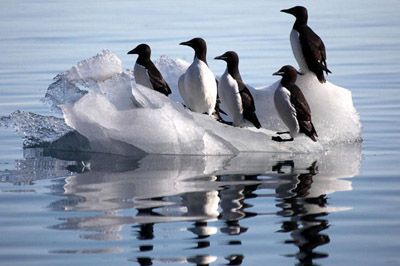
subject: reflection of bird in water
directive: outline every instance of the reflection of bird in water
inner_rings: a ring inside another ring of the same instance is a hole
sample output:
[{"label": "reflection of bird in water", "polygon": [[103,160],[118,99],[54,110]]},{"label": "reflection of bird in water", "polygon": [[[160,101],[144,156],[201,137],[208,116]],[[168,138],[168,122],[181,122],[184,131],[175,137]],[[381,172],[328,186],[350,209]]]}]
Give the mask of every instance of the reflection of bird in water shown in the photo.
[{"label": "reflection of bird in water", "polygon": [[139,257],[137,258],[137,262],[138,262],[140,266],[149,266],[153,265],[152,259],[149,257]]},{"label": "reflection of bird in water", "polygon": [[[217,228],[208,225],[207,221],[197,221],[193,223],[193,227],[189,227],[188,230],[189,231],[196,235],[196,238],[199,239],[205,239],[212,235],[215,235],[217,232]],[[201,246],[201,244],[197,245],[200,246]]]},{"label": "reflection of bird in water", "polygon": [[283,166],[288,166],[292,169],[290,174],[285,176],[291,176],[292,180],[288,187],[278,187],[276,190],[279,203],[276,206],[282,209],[277,214],[288,219],[283,221],[280,232],[290,233],[292,239],[284,243],[296,245],[300,249],[296,256],[301,265],[313,265],[313,259],[327,257],[329,254],[315,252],[314,249],[330,242],[329,236],[320,233],[329,227],[329,222],[325,219],[321,219],[321,217],[327,216],[327,212],[322,211],[318,207],[325,207],[326,203],[326,195],[322,194],[316,197],[308,197],[313,183],[313,177],[318,174],[317,162],[312,163],[310,167],[306,169],[306,173],[297,174],[293,173],[294,165],[293,161],[278,162],[274,167],[274,170],[281,174]]},{"label": "reflection of bird in water", "polygon": [[[137,230],[137,239],[140,240],[150,240],[154,239],[154,223],[148,223],[144,224],[141,224],[136,227],[140,228]],[[149,251],[153,250],[154,247],[153,244],[141,244],[143,245],[139,245],[139,250],[142,252]]]},{"label": "reflection of bird in water", "polygon": [[81,161],[77,161],[76,164],[70,165],[67,166],[66,169],[71,172],[76,173],[82,173],[87,172],[91,170],[91,166],[90,162]]},{"label": "reflection of bird in water", "polygon": [[[139,251],[142,252],[146,252],[151,251],[155,248],[153,244],[148,242],[149,240],[153,240],[154,238],[154,223],[142,223],[144,224],[139,224],[135,226],[133,226],[138,228],[137,232],[136,230],[137,239],[142,241],[146,241],[145,244],[140,244],[139,247]],[[150,207],[148,208],[139,208],[138,211],[137,216],[159,216],[161,215],[153,211],[154,207]],[[152,263],[152,259],[147,257],[139,257],[138,256],[137,261],[140,265],[153,265]],[[155,201],[162,200],[162,198],[160,197],[156,197],[149,199]]]},{"label": "reflection of bird in water", "polygon": [[182,197],[182,205],[186,207],[187,211],[185,216],[194,217],[203,217],[206,219],[210,219],[218,217],[219,214],[218,207],[220,200],[218,196],[218,193],[215,189],[210,191],[205,191],[193,192],[185,193]]},{"label": "reflection of bird in water", "polygon": [[[218,206],[220,201],[217,191],[205,191],[201,192],[193,192],[182,195],[182,200],[183,206],[186,206],[187,210],[186,215],[194,217],[208,217],[208,219],[212,219],[217,217],[219,213],[218,210]],[[186,228],[187,230],[193,233],[196,237],[196,246],[192,249],[199,249],[206,248],[210,246],[210,242],[206,240],[210,235],[215,235],[218,231],[216,227],[210,226],[208,225],[207,218],[203,220],[198,220],[193,223],[193,227]],[[193,261],[202,260],[201,258],[197,257],[192,259]]]},{"label": "reflection of bird in water", "polygon": [[242,265],[244,258],[244,256],[240,254],[236,254],[232,255],[229,255],[231,256],[224,258],[229,261],[226,265]]},{"label": "reflection of bird in water", "polygon": [[218,182],[239,182],[239,184],[226,185],[219,193],[219,196],[221,200],[220,207],[222,210],[219,217],[219,220],[224,220],[226,224],[226,227],[221,228],[221,232],[230,235],[237,235],[245,232],[249,229],[241,226],[239,222],[242,219],[252,217],[257,214],[246,211],[244,210],[253,206],[246,203],[245,204],[245,200],[256,197],[252,192],[256,190],[259,185],[260,184],[248,185],[241,183],[240,185],[240,181],[253,181],[257,180],[257,175],[224,175],[217,178]]},{"label": "reflection of bird in water", "polygon": [[217,260],[217,258],[216,256],[206,255],[197,255],[195,256],[189,257],[187,258],[187,262],[198,265],[199,266],[207,266],[211,264],[212,263]]}]

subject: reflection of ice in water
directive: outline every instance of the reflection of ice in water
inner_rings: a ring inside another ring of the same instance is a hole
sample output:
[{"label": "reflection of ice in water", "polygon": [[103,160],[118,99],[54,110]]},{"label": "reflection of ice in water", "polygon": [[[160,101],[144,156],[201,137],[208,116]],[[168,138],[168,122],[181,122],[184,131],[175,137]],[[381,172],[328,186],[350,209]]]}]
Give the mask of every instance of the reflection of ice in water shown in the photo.
[{"label": "reflection of ice in water", "polygon": [[[213,236],[219,233],[237,237],[248,232],[249,228],[242,225],[242,220],[259,215],[277,215],[282,216],[281,232],[285,232],[290,239],[288,242],[297,246],[299,250],[295,255],[299,261],[307,262],[319,256],[326,256],[315,251],[317,247],[329,242],[329,237],[325,230],[328,224],[327,215],[333,211],[345,210],[345,206],[334,206],[326,204],[328,194],[352,189],[350,178],[359,172],[361,158],[359,145],[349,145],[319,154],[306,154],[298,155],[254,153],[235,156],[167,156],[138,154],[136,158],[90,153],[66,153],[44,149],[35,149],[25,150],[25,160],[18,161],[18,169],[0,173],[1,179],[6,182],[19,183],[29,177],[29,182],[42,178],[65,177],[57,180],[57,185],[53,187],[53,194],[62,197],[48,206],[55,210],[69,212],[58,218],[63,221],[51,228],[83,231],[81,238],[95,240],[118,240],[126,238],[124,231],[127,225],[135,224],[137,228],[138,249],[142,252],[152,252],[158,233],[154,228],[158,223],[190,221],[184,230],[195,239],[195,243],[190,243],[190,248],[194,250],[212,246]],[[267,191],[267,197],[275,197],[277,202],[277,212],[263,213],[255,212],[249,200],[263,195]],[[149,257],[138,256],[137,261],[156,261],[173,260],[191,263],[198,259],[215,261],[216,257],[212,254],[202,257],[197,253],[182,257],[154,255]],[[239,261],[246,260],[241,254],[229,254],[225,260]],[[61,249],[53,252],[69,252]],[[239,240],[233,245],[242,245]],[[64,159],[56,159],[47,155]]]},{"label": "reflection of ice in water", "polygon": [[[275,189],[278,196],[282,198],[293,194],[292,190],[299,182],[299,174],[307,172],[307,168],[316,160],[318,170],[307,190],[307,197],[311,198],[337,191],[351,190],[351,181],[340,178],[351,177],[358,173],[361,158],[359,146],[347,146],[321,154],[313,154],[289,157],[277,154],[269,156],[265,154],[242,154],[233,157],[225,156],[172,156],[140,155],[139,158],[85,154],[78,157],[73,154],[69,162],[57,160],[47,157],[27,158],[24,162],[35,161],[28,164],[32,173],[41,176],[41,172],[47,173],[49,167],[60,167],[58,175],[66,175],[65,166],[69,165],[69,169],[80,169],[79,165],[91,165],[83,172],[72,175],[65,179],[62,196],[76,200],[54,202],[51,207],[68,211],[99,211],[100,215],[72,218],[67,218],[61,228],[95,230],[98,239],[102,229],[113,234],[103,237],[107,239],[116,238],[123,224],[140,223],[151,223],[190,220],[197,221],[206,221],[217,218],[227,221],[227,232],[238,229],[234,223],[247,216],[243,205],[245,198],[244,192],[248,195],[250,191],[264,188]],[[331,207],[312,205],[305,205],[309,212],[320,212],[322,208],[326,213],[343,208],[336,206]],[[283,167],[283,174],[271,169],[278,163],[287,160],[293,161],[294,168]],[[6,173],[11,177],[6,181],[19,180],[19,174],[26,176],[29,170],[25,167],[22,172],[16,171]],[[141,211],[132,217],[132,211],[124,212],[133,208]],[[39,155],[50,153],[43,150]],[[56,177],[58,170],[52,170]],[[68,159],[68,155],[63,155],[63,159]],[[52,154],[60,157],[60,154]]]},{"label": "reflection of ice in water", "polygon": [[50,157],[48,153],[42,149],[24,149],[23,152],[24,160],[17,160],[15,163],[15,170],[5,170],[0,172],[0,180],[4,182],[10,182],[16,184],[28,184],[36,180],[60,177],[64,177],[70,175],[70,171],[66,170],[69,165],[75,165],[75,162],[71,162],[60,160]]}]

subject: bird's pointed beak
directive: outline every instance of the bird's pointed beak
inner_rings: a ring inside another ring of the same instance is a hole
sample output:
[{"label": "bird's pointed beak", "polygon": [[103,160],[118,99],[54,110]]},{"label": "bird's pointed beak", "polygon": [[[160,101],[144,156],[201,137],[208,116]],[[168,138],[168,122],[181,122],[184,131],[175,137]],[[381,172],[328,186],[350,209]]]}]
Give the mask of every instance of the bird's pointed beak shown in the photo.
[{"label": "bird's pointed beak", "polygon": [[281,10],[279,11],[281,12],[289,14],[292,14],[293,16],[292,10],[290,9],[283,9]]},{"label": "bird's pointed beak", "polygon": [[226,60],[226,57],[223,55],[221,55],[214,58],[216,60]]},{"label": "bird's pointed beak", "polygon": [[190,41],[185,41],[187,42],[183,42],[179,43],[179,45],[183,45],[190,46],[191,45]]},{"label": "bird's pointed beak", "polygon": [[284,73],[282,71],[278,71],[272,74],[273,75],[278,76],[282,76]]},{"label": "bird's pointed beak", "polygon": [[303,75],[305,74],[296,70],[297,74],[299,75]]},{"label": "bird's pointed beak", "polygon": [[137,51],[135,47],[134,49],[133,49],[126,54],[137,54]]}]

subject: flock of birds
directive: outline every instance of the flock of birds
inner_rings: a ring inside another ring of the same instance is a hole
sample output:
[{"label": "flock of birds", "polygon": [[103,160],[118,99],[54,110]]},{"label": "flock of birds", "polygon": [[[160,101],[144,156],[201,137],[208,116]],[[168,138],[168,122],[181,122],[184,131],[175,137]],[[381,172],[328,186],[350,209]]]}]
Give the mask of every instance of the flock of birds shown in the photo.
[{"label": "flock of birds", "polygon": [[[192,47],[195,53],[193,62],[179,79],[178,85],[180,94],[186,107],[192,111],[216,116],[221,121],[220,112],[231,117],[233,126],[241,126],[244,119],[250,122],[257,128],[262,128],[257,116],[253,97],[242,79],[239,70],[239,58],[236,52],[230,51],[214,58],[226,62],[228,66],[218,82],[208,66],[206,58],[207,52],[207,46],[205,40],[201,38],[195,38],[179,44]],[[305,72],[312,72],[321,83],[325,83],[324,73],[331,73],[327,67],[325,46],[321,39],[307,24],[308,16],[307,9],[301,5],[280,11],[295,16],[296,20],[290,35],[291,44],[294,56],[299,65],[301,72],[297,71],[293,66],[285,65],[272,75],[283,76],[275,92],[274,97],[275,106],[280,117],[289,130],[284,132],[277,132],[277,136],[273,136],[272,140],[280,142],[291,141],[300,134],[304,134],[316,142],[318,136],[312,121],[310,107],[300,88],[295,83],[298,76]],[[155,90],[167,96],[171,94],[171,90],[164,78],[151,60],[151,48],[146,44],[140,44],[127,54],[137,54],[138,58],[134,67],[134,75],[136,83]],[[226,113],[218,107],[220,101],[225,104]],[[289,134],[290,138],[281,138],[281,134]]]}]

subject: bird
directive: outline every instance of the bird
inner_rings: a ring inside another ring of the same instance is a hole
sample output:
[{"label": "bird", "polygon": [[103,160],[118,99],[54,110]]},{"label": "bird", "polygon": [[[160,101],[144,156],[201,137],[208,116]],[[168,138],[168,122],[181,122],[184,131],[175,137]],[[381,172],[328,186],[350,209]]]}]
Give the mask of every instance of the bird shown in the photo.
[{"label": "bird", "polygon": [[191,111],[206,114],[210,115],[211,117],[215,110],[217,99],[217,85],[215,77],[212,71],[209,69],[206,58],[207,50],[207,46],[204,39],[197,37],[185,42],[181,42],[180,45],[188,46],[194,49],[195,53],[193,62],[179,79],[178,84],[179,91],[184,101],[184,103]]},{"label": "bird", "polygon": [[134,75],[136,83],[146,87],[150,88],[159,92],[167,96],[171,94],[171,90],[169,86],[159,71],[150,58],[151,54],[151,49],[149,45],[143,43],[138,45],[133,49],[126,54],[139,54],[135,64],[134,69]]},{"label": "bird", "polygon": [[219,80],[218,87],[218,93],[222,103],[224,103],[227,109],[228,115],[232,118],[234,126],[240,126],[243,122],[243,118],[249,121],[258,129],[262,127],[255,112],[256,111],[253,98],[249,90],[242,79],[239,70],[239,58],[237,53],[233,51],[228,51],[223,54],[214,58],[217,60],[224,60],[227,64],[227,68]]},{"label": "bird", "polygon": [[280,117],[289,129],[287,132],[277,132],[277,134],[289,133],[291,137],[290,139],[283,139],[279,136],[272,137],[272,140],[280,142],[287,141],[293,141],[294,138],[301,133],[303,133],[316,143],[318,135],[312,122],[310,108],[300,88],[295,84],[298,74],[302,74],[293,67],[294,66],[286,65],[272,75],[283,76],[274,94],[274,100],[275,106]]},{"label": "bird", "polygon": [[309,71],[313,72],[321,83],[327,82],[324,76],[324,71],[328,76],[328,73],[332,73],[327,67],[326,59],[327,59],[325,46],[321,38],[307,25],[308,19],[308,13],[306,8],[302,6],[296,6],[289,9],[283,9],[282,12],[290,14],[297,17],[290,35],[290,39],[292,50],[296,60],[298,63],[301,71]]}]

